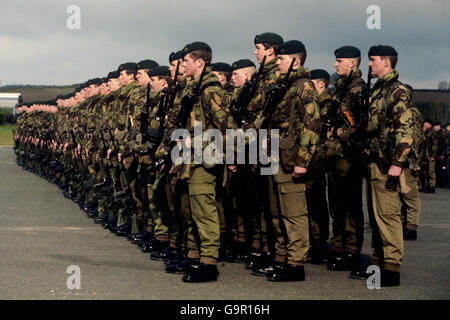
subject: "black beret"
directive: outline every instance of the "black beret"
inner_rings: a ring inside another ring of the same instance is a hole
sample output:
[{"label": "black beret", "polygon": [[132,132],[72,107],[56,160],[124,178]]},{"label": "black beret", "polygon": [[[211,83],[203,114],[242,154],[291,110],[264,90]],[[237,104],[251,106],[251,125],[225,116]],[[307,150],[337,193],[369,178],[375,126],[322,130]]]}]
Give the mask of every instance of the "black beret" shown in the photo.
[{"label": "black beret", "polygon": [[283,38],[279,35],[275,33],[267,32],[255,36],[254,43],[255,45],[259,43],[282,44],[280,43],[283,43]]},{"label": "black beret", "polygon": [[137,63],[137,69],[152,69],[158,66],[159,64],[153,60],[147,59],[149,60],[143,60]]},{"label": "black beret", "polygon": [[428,118],[426,118],[425,120],[424,118],[424,123],[427,123],[425,122],[432,124],[433,122],[434,121]]},{"label": "black beret", "polygon": [[187,45],[183,48],[183,57],[188,54],[194,51],[201,50],[205,50],[211,52],[213,52],[212,51],[209,45],[203,42],[194,42]]},{"label": "black beret", "polygon": [[450,123],[446,123],[444,127],[450,126]]},{"label": "black beret", "polygon": [[306,49],[304,45],[301,41],[295,40],[291,40],[285,42],[278,46],[276,50],[276,54],[279,55],[296,54],[302,52],[306,52]]},{"label": "black beret", "polygon": [[169,56],[169,63],[171,63],[175,60],[183,59],[184,55],[183,54],[183,50],[180,50],[176,52],[172,52]]},{"label": "black beret", "polygon": [[256,66],[251,60],[247,59],[242,59],[237,61],[232,64],[232,69],[233,71],[236,70],[249,67],[255,67],[256,69]]},{"label": "black beret", "polygon": [[119,66],[118,70],[119,74],[120,72],[126,70],[137,71],[137,64],[132,62],[127,62],[129,63],[124,63]]},{"label": "black beret", "polygon": [[380,45],[376,46],[372,46],[369,50],[368,55],[369,59],[372,56],[398,56],[398,54],[394,48],[390,46]]},{"label": "black beret", "polygon": [[107,77],[108,80],[111,79],[119,78],[120,76],[120,75],[119,71],[113,71],[109,73]]},{"label": "black beret", "polygon": [[88,85],[100,85],[102,83],[102,79],[100,78],[92,78],[94,79],[90,79],[88,82]]},{"label": "black beret", "polygon": [[337,58],[357,58],[361,56],[361,53],[359,49],[353,46],[344,46],[335,50],[334,54],[336,57]]},{"label": "black beret", "polygon": [[79,87],[76,87],[74,91],[75,93],[78,92],[79,92],[83,89],[82,86],[77,86]]},{"label": "black beret", "polygon": [[148,76],[150,77],[159,76],[163,77],[166,76],[170,76],[169,66],[159,66],[152,69],[148,72]]},{"label": "black beret", "polygon": [[232,67],[227,63],[220,62],[216,62],[211,64],[212,71],[225,72],[232,72]]},{"label": "black beret", "polygon": [[310,71],[311,76],[311,80],[318,79],[330,79],[330,75],[326,70],[322,69],[315,69]]},{"label": "black beret", "polygon": [[434,126],[439,125],[440,127],[441,123],[442,122],[436,121],[431,124]]}]

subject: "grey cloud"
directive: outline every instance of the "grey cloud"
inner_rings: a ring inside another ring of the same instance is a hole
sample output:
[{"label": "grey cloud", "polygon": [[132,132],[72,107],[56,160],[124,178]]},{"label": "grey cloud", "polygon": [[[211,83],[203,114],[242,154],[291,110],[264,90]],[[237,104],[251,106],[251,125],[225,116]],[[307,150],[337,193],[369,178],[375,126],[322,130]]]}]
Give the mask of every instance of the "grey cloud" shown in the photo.
[{"label": "grey cloud", "polygon": [[[279,1],[257,0],[209,1],[204,0],[176,1],[137,1],[77,1],[73,0],[53,1],[19,1],[3,0],[0,5],[0,42],[8,47],[0,49],[0,74],[2,83],[67,84],[83,81],[91,77],[105,75],[123,62],[152,58],[163,64],[168,64],[168,54],[189,42],[197,40],[208,42],[214,50],[214,61],[232,62],[241,58],[250,58],[255,61],[253,54],[253,38],[257,33],[272,31],[281,34],[285,40],[298,39],[304,42],[308,51],[307,66],[313,68],[322,67],[333,73],[334,49],[345,44],[357,45],[363,53],[362,70],[366,74],[367,52],[372,44],[392,44],[400,54],[398,68],[403,79],[414,86],[436,88],[439,80],[450,79],[449,40],[449,1],[404,1],[377,0],[321,1],[305,1],[291,0]],[[81,7],[82,29],[74,31],[66,29],[66,8],[73,3]],[[367,30],[366,25],[366,7],[375,3],[381,7],[381,30]]]}]

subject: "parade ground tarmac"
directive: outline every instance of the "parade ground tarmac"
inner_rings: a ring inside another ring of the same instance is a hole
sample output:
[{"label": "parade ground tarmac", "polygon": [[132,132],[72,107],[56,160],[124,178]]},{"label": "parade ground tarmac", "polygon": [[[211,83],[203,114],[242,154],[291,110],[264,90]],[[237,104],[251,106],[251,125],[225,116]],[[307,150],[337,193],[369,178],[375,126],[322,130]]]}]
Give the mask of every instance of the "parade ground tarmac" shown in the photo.
[{"label": "parade ground tarmac", "polygon": [[[450,189],[436,189],[436,194],[422,194],[422,209],[417,241],[405,241],[405,257],[401,267],[401,286],[369,290],[365,280],[351,280],[348,272],[328,271],[325,265],[306,265],[306,282],[274,283],[266,281],[264,277],[252,276],[243,264],[229,263],[220,263],[218,267],[220,274],[218,282],[195,284],[181,282],[182,275],[165,274],[163,262],[149,260],[149,256],[122,237],[118,237],[96,224],[83,213],[77,204],[66,198],[57,186],[17,165],[12,147],[0,147],[0,299],[42,299],[46,300],[61,299],[92,299],[211,300],[275,300],[360,299],[369,300],[450,299]],[[67,273],[68,266],[79,266],[80,274],[80,289],[69,289],[66,282],[72,274]],[[371,233],[366,214],[363,254],[368,255],[373,251],[370,247]]]}]

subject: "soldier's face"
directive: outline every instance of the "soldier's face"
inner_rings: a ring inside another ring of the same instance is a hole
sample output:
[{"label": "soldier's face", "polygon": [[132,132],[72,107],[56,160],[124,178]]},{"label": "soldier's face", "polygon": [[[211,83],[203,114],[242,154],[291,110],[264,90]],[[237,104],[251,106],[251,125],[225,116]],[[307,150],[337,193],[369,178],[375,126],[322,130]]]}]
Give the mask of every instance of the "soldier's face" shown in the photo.
[{"label": "soldier's face", "polygon": [[389,61],[388,59],[383,59],[382,60],[380,56],[370,56],[368,66],[373,68],[372,69],[372,75],[373,75],[380,79],[381,78],[387,73],[390,66]]},{"label": "soldier's face", "polygon": [[194,76],[198,73],[199,73],[200,68],[198,59],[196,60],[193,58],[191,54],[188,54],[184,57],[183,62],[183,67],[186,75],[189,76]]},{"label": "soldier's face", "polygon": [[147,84],[150,80],[150,79],[146,70],[140,69],[142,70],[138,70],[136,77],[137,83],[139,86],[143,86]]},{"label": "soldier's face", "polygon": [[165,84],[165,80],[164,79],[157,76],[155,76],[150,78],[150,84],[153,92],[160,92],[163,88]]},{"label": "soldier's face", "polygon": [[175,78],[175,72],[177,68],[178,62],[179,64],[178,77],[183,76],[185,73],[185,69],[183,66],[183,60],[179,59],[181,60],[176,60],[172,61],[169,67],[171,78],[173,81]]},{"label": "soldier's face", "polygon": [[350,72],[352,68],[351,60],[350,59],[342,58],[337,58],[334,64],[334,66],[336,69],[336,73],[340,76],[347,76]]},{"label": "soldier's face", "polygon": [[245,71],[244,73],[243,69],[237,69],[239,70],[234,70],[232,73],[231,81],[234,87],[238,88],[243,86],[246,80]]},{"label": "soldier's face", "polygon": [[291,63],[293,58],[294,57],[292,57],[288,55],[279,55],[276,63],[281,74],[287,74]]},{"label": "soldier's face", "polygon": [[257,60],[259,64],[261,64],[264,57],[264,56],[268,55],[268,50],[266,50],[263,44],[258,43],[258,44],[255,45],[255,49],[254,53]]},{"label": "soldier's face", "polygon": [[108,83],[108,87],[110,92],[116,91],[120,87],[119,83],[119,79],[115,78],[113,79],[109,79]]},{"label": "soldier's face", "polygon": [[441,127],[440,125],[436,125],[434,126],[433,127],[434,131],[437,131],[435,132],[440,131]]}]

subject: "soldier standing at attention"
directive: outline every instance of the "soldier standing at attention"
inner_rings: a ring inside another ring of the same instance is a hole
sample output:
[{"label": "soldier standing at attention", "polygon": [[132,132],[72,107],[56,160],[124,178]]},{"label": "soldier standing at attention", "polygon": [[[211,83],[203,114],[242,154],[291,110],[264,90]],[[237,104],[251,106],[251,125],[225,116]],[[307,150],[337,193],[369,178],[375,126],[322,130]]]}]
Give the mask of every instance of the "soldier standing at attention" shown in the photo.
[{"label": "soldier standing at attention", "polygon": [[330,164],[328,173],[329,189],[330,213],[333,219],[333,236],[331,240],[331,250],[327,266],[329,270],[351,270],[354,276],[360,271],[360,255],[363,239],[362,184],[363,172],[363,165],[352,145],[351,138],[355,130],[354,123],[356,116],[361,110],[363,101],[367,91],[367,87],[362,77],[359,67],[361,59],[360,50],[353,46],[344,46],[335,50],[336,61],[334,65],[337,73],[340,76],[335,85],[336,89],[333,98],[333,103],[338,106],[337,112],[333,112],[335,117],[332,130],[327,133],[329,140],[336,144],[335,154],[329,157]]},{"label": "soldier standing at attention", "polygon": [[320,110],[317,93],[311,80],[309,70],[303,67],[306,57],[306,49],[302,42],[295,40],[291,40],[280,45],[277,49],[277,63],[280,73],[280,77],[285,85],[285,90],[279,92],[279,100],[275,102],[276,106],[269,125],[269,129],[278,129],[280,140],[280,166],[277,172],[270,177],[273,188],[269,189],[271,202],[275,198],[278,205],[271,204],[273,220],[278,219],[279,223],[274,222],[275,232],[277,240],[275,247],[275,261],[272,271],[267,270],[267,280],[277,282],[305,280],[304,266],[309,248],[308,212],[306,198],[306,183],[305,176],[309,168],[319,140],[320,122]]},{"label": "soldier standing at attention", "polygon": [[[320,264],[326,261],[327,255],[327,246],[326,242],[329,236],[329,214],[326,194],[327,180],[326,182],[327,162],[327,150],[325,145],[326,137],[326,127],[322,124],[317,151],[313,158],[309,174],[310,179],[307,184],[307,193],[308,210],[310,226],[310,243],[311,245],[308,257],[313,264]],[[327,88],[330,82],[330,75],[326,70],[320,69],[311,70],[311,79],[318,94],[318,100],[320,107],[320,112],[321,118],[325,116],[331,104],[332,97]]]},{"label": "soldier standing at attention", "polygon": [[372,256],[372,264],[378,265],[381,270],[381,286],[400,286],[400,267],[404,254],[403,234],[398,194],[399,190],[398,183],[401,173],[407,166],[407,162],[413,141],[413,116],[411,110],[411,94],[404,84],[398,81],[399,73],[395,68],[398,57],[396,50],[390,46],[377,45],[370,48],[368,55],[370,60],[368,65],[372,68],[372,74],[378,78],[369,100],[370,106],[367,130],[370,139],[369,146],[370,154],[368,168],[369,172],[368,191],[368,206],[370,221],[372,228],[373,243],[375,250]]},{"label": "soldier standing at attention", "polygon": [[[207,164],[203,158],[201,164],[191,164],[189,177],[187,180],[192,218],[198,232],[200,250],[196,252],[200,259],[200,265],[196,268],[191,268],[181,279],[186,282],[204,282],[216,280],[218,276],[217,261],[219,257],[220,237],[220,229],[218,212],[215,200],[216,179],[217,171],[212,164]],[[212,57],[212,49],[204,42],[194,42],[184,47],[183,65],[185,69],[185,75],[193,78],[192,88],[197,86],[202,78],[198,94],[194,99],[193,106],[186,124],[186,129],[190,131],[193,138],[194,130],[194,121],[201,122],[202,131],[212,128],[219,129],[225,137],[225,131],[228,127],[229,116],[226,111],[226,97],[218,79],[211,71],[210,65]],[[189,242],[193,242],[195,236],[193,228],[189,228]],[[188,105],[182,102],[182,108]],[[188,258],[193,256],[188,253]]]}]

